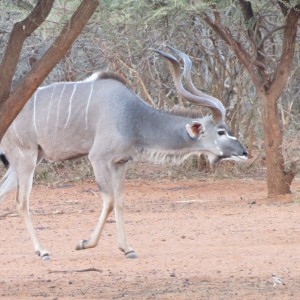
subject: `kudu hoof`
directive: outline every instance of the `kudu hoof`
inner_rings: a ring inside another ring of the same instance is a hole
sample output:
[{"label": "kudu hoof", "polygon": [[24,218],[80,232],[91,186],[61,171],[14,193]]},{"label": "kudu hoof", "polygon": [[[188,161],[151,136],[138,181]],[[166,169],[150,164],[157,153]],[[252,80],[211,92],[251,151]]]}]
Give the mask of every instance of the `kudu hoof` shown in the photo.
[{"label": "kudu hoof", "polygon": [[43,252],[45,253],[38,251],[36,251],[36,253],[39,257],[40,255],[40,258],[44,261],[48,261],[52,260],[50,258],[50,256],[48,252]]},{"label": "kudu hoof", "polygon": [[138,257],[135,251],[133,250],[131,251],[130,251],[126,253],[125,252],[125,257],[128,258],[133,259],[138,258]]},{"label": "kudu hoof", "polygon": [[88,242],[88,240],[82,240],[78,241],[78,242],[75,249],[78,250],[82,250],[86,249],[85,246]]},{"label": "kudu hoof", "polygon": [[50,261],[51,259],[49,254],[43,254],[45,255],[41,256],[41,259],[44,261]]}]

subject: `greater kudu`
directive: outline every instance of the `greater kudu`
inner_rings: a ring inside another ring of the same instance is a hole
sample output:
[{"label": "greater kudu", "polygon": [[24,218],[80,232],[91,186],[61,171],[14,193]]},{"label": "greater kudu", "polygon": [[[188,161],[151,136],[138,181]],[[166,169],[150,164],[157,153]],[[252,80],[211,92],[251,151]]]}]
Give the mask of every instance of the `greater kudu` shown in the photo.
[{"label": "greater kudu", "polygon": [[[103,198],[102,212],[89,240],[80,240],[76,246],[77,250],[91,248],[96,246],[108,215],[114,209],[116,218],[118,242],[119,247],[129,259],[136,257],[136,252],[127,244],[123,222],[123,183],[126,163],[130,160],[144,159],[163,162],[170,158],[177,164],[193,154],[207,153],[210,161],[214,163],[222,159],[247,159],[247,151],[231,133],[225,124],[225,108],[219,100],[192,89],[193,94],[185,90],[181,82],[180,65],[175,57],[162,51],[156,51],[172,64],[174,71],[173,77],[178,93],[188,100],[211,109],[213,115],[202,118],[192,118],[182,115],[153,108],[143,101],[126,86],[126,82],[111,73],[96,73],[84,81],[54,83],[37,90],[11,125],[1,141],[1,159],[9,167],[0,184],[0,201],[9,191],[16,190],[16,202],[20,216],[24,221],[33,243],[36,253],[43,259],[49,259],[49,254],[39,241],[29,216],[29,200],[35,167],[44,158],[51,160],[66,160],[87,154],[93,168],[95,177]],[[185,65],[184,75],[189,79],[190,66],[185,55],[172,49],[184,59]]]}]

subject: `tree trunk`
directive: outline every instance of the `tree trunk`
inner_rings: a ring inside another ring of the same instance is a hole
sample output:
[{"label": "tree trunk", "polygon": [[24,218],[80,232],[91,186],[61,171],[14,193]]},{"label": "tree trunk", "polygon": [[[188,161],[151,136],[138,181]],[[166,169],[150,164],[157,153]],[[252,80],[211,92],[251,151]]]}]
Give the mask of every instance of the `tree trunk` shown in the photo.
[{"label": "tree trunk", "polygon": [[290,172],[286,173],[284,166],[284,159],[282,151],[282,142],[283,140],[280,119],[278,116],[277,99],[271,94],[267,94],[261,97],[263,101],[263,110],[264,122],[263,122],[265,138],[264,143],[266,157],[268,196],[283,194],[291,194],[290,185],[292,180],[295,175]]},{"label": "tree trunk", "polygon": [[[259,51],[265,49],[261,43],[261,39],[259,36],[259,44],[256,43],[257,49],[254,61],[250,51],[246,51],[243,46],[236,40],[228,29],[222,25],[220,13],[216,10],[212,11],[215,17],[213,21],[207,14],[203,13],[203,18],[220,37],[232,48],[239,60],[246,68],[259,96],[262,101],[263,107],[263,124],[265,137],[264,142],[264,146],[266,155],[267,171],[268,196],[276,195],[291,194],[290,185],[297,171],[297,166],[296,162],[292,162],[289,171],[285,171],[285,164],[282,149],[282,140],[283,142],[282,132],[278,110],[277,103],[288,81],[295,49],[297,31],[300,14],[300,5],[293,6],[289,1],[278,1],[279,4],[286,18],[285,22],[280,60],[274,70],[273,74],[265,71],[264,58]],[[246,23],[253,19],[253,13],[250,2],[245,0],[239,0]],[[248,34],[251,39],[253,35],[252,28],[248,26]]]}]

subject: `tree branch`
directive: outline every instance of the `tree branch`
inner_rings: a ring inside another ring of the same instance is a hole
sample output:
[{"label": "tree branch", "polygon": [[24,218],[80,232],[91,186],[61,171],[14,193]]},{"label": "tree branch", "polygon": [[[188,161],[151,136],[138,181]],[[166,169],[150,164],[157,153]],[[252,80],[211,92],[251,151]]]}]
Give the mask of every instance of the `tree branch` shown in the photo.
[{"label": "tree branch", "polygon": [[[203,20],[210,25],[215,32],[232,48],[238,58],[248,71],[251,78],[253,82],[257,89],[261,90],[264,89],[263,85],[256,73],[253,67],[254,64],[255,66],[255,62],[252,61],[250,56],[247,52],[238,41],[236,41],[229,31],[221,23],[214,21],[210,18],[204,13],[202,16]],[[215,14],[217,13],[216,11]]]},{"label": "tree branch", "polygon": [[30,3],[26,1],[22,0],[16,0],[12,2],[16,2],[16,5],[23,9],[27,11],[29,11],[33,9],[33,5]]},{"label": "tree branch", "polygon": [[264,44],[260,42],[262,41],[262,37],[260,29],[260,19],[255,18],[255,16],[252,7],[251,2],[246,0],[239,0],[240,5],[243,15],[244,21],[247,27],[248,31],[248,36],[250,39],[254,49],[253,54],[255,54],[256,55],[255,60],[259,62],[258,67],[258,73],[260,77],[261,77],[263,81],[266,81],[265,74],[265,56],[261,54],[265,51],[264,50],[263,48]]},{"label": "tree branch", "polygon": [[287,16],[290,12],[291,11],[295,11],[300,10],[300,5],[298,0],[298,5],[297,3],[294,7],[290,2],[290,0],[278,0],[277,3],[279,6],[284,16]]},{"label": "tree branch", "polygon": [[243,15],[245,21],[248,29],[250,31],[249,34],[251,36],[253,36],[253,31],[255,26],[254,18],[254,14],[252,8],[251,2],[244,0],[239,0],[239,1]]},{"label": "tree branch", "polygon": [[51,10],[54,2],[54,0],[39,0],[35,7],[29,15],[23,21],[15,23],[11,32],[5,51],[3,58],[0,65],[0,103],[4,102],[7,98],[10,92],[12,79],[15,73],[17,65],[20,55],[24,41],[29,36],[44,22]]},{"label": "tree branch", "polygon": [[67,22],[59,35],[51,46],[39,61],[34,64],[31,69],[18,84],[7,100],[0,105],[0,118],[1,122],[0,131],[0,138],[2,138],[5,132],[14,119],[37,88],[55,66],[63,57],[88,21],[99,4],[99,0],[83,0],[80,5],[74,13],[69,22]]},{"label": "tree branch", "polygon": [[284,29],[283,38],[283,43],[280,61],[275,71],[273,80],[271,84],[269,89],[269,93],[274,93],[275,97],[279,97],[287,82],[290,72],[294,55],[296,40],[297,30],[297,26],[300,16],[300,11],[292,10],[288,14],[286,18],[286,24]]},{"label": "tree branch", "polygon": [[[277,2],[284,16],[286,16],[288,12],[288,8],[287,4],[283,3],[287,1],[282,2],[284,1],[282,0],[278,1]],[[289,5],[289,0],[288,3]]]},{"label": "tree branch", "polygon": [[267,31],[268,30],[264,27],[261,28],[263,28],[268,32],[264,35],[264,36],[260,41],[257,47],[259,49],[261,48],[265,41],[269,38],[276,32],[285,28],[285,26],[279,26],[275,28],[271,31]]}]

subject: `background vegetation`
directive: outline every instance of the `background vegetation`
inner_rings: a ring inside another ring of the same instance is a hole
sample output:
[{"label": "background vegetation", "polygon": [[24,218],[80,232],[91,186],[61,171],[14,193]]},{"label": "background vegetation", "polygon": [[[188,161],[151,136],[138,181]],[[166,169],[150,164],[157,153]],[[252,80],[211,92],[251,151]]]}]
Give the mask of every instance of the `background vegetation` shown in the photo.
[{"label": "background vegetation", "polygon": [[[178,105],[191,106],[177,97],[167,65],[164,61],[152,52],[150,48],[163,48],[165,44],[172,45],[190,55],[194,63],[193,78],[196,86],[220,99],[227,109],[227,122],[237,136],[248,146],[253,159],[244,165],[232,167],[232,163],[224,163],[218,167],[217,173],[226,169],[226,173],[242,176],[247,173],[251,176],[264,173],[263,131],[262,120],[262,106],[248,73],[225,42],[221,40],[206,22],[200,17],[203,10],[212,5],[213,1],[171,0],[147,0],[139,1],[103,0],[90,21],[65,57],[53,70],[43,84],[59,81],[81,80],[93,72],[100,70],[111,70],[125,76],[137,94],[153,106],[168,108]],[[288,85],[279,101],[279,117],[284,133],[283,151],[287,165],[300,157],[299,137],[300,117],[300,37],[298,32],[295,53]],[[57,0],[46,22],[25,41],[17,71],[15,75],[13,85],[17,83],[52,43],[55,37],[76,9],[80,1]],[[280,58],[284,20],[285,16],[279,12],[277,1],[256,1],[250,1],[257,20],[262,20],[260,28],[263,34],[268,36],[264,51],[266,58],[266,70],[271,71]],[[3,55],[13,24],[25,18],[37,2],[32,0],[14,1],[2,0],[0,4],[0,56]],[[245,33],[250,27],[242,18],[238,1],[215,1],[222,18],[223,25],[229,27],[233,36],[243,47],[251,49],[251,42]],[[57,178],[59,174],[83,177],[91,176],[91,169],[86,165],[87,161],[84,159],[70,163],[42,164],[37,175],[41,179]],[[164,169],[167,175],[175,171],[177,176],[186,172],[186,168],[198,174],[199,163],[193,159],[181,168]],[[290,1],[292,5],[298,1]],[[193,106],[192,109],[200,109]]]}]

